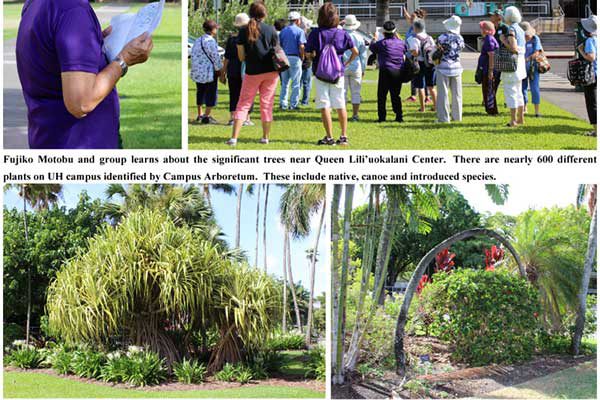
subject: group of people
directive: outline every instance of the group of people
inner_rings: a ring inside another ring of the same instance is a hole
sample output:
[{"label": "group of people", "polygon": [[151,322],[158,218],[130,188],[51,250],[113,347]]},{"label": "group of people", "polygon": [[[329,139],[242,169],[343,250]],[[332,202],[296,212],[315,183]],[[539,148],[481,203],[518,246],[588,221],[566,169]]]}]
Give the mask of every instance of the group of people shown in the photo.
[{"label": "group of people", "polygon": [[[315,107],[320,110],[325,134],[317,143],[321,145],[348,145],[346,101],[350,100],[352,107],[351,121],[360,121],[361,90],[367,62],[367,50],[376,55],[379,72],[377,94],[378,122],[386,121],[388,95],[396,122],[404,122],[400,93],[403,84],[410,82],[412,95],[404,101],[418,102],[420,113],[430,104],[438,122],[462,121],[462,76],[461,51],[466,47],[461,32],[462,19],[455,15],[443,21],[445,31],[435,39],[426,31],[426,12],[420,9],[411,14],[405,13],[409,27],[404,41],[400,36],[393,21],[384,22],[381,34],[374,35],[368,48],[362,35],[357,32],[361,24],[353,14],[340,20],[336,6],[329,1],[319,8],[317,26],[296,12],[289,13],[287,24],[279,19],[275,26],[266,24],[267,10],[260,0],[250,6],[249,15],[240,14],[234,19],[239,32],[228,39],[223,63],[219,55],[216,37],[217,24],[212,21],[204,22],[205,34],[197,40],[192,51],[192,78],[197,84],[198,123],[216,123],[210,113],[216,104],[217,80],[229,83],[232,136],[226,143],[235,147],[242,126],[253,124],[249,117],[256,95],[260,94],[260,111],[263,133],[260,143],[269,143],[276,88],[281,81],[279,105],[282,110],[292,110],[308,105],[311,85],[315,86]],[[499,84],[503,84],[505,105],[510,111],[509,128],[524,125],[530,91],[535,117],[540,117],[540,76],[538,61],[543,50],[541,40],[530,23],[524,22],[518,8],[511,6],[490,12],[489,20],[479,22],[483,41],[477,67],[485,111],[490,115],[498,115],[496,95]],[[596,72],[596,16],[581,21],[588,38],[577,50],[583,58],[593,63]],[[511,72],[500,72],[495,69],[495,58],[502,46],[516,57],[516,70]],[[596,87],[585,87],[585,98],[590,121],[595,129],[589,133],[595,135],[596,115]],[[278,73],[272,57],[277,48],[285,52],[289,67]],[[333,134],[332,110],[336,110],[341,131],[337,141]],[[334,52],[340,61],[328,59],[328,52]]]}]

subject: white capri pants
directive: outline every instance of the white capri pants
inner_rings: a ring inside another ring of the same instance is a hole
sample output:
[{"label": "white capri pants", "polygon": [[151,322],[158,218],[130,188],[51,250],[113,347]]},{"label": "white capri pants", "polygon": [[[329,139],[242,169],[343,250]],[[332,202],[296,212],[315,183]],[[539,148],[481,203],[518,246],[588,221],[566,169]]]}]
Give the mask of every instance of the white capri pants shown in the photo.
[{"label": "white capri pants", "polygon": [[524,100],[522,88],[522,82],[518,80],[517,81],[511,82],[504,81],[503,87],[504,89],[504,95],[507,108],[512,109],[516,109],[520,107],[524,106]]},{"label": "white capri pants", "polygon": [[350,93],[351,103],[354,104],[361,104],[362,71],[359,70],[355,71],[345,71],[345,86],[346,98],[348,93]]}]

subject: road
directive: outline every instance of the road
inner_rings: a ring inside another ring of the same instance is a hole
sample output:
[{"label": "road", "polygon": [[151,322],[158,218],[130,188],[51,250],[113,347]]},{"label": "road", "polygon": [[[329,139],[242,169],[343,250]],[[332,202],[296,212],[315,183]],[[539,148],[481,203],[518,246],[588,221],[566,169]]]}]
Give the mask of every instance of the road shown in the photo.
[{"label": "road", "polygon": [[[23,98],[22,91],[18,76],[16,65],[15,51],[16,39],[9,39],[4,42],[4,74],[3,78],[4,88],[4,104],[3,115],[4,119],[3,140],[5,149],[28,149],[27,128],[27,109]],[[126,12],[130,7],[114,4],[106,4],[95,11],[102,26],[108,24],[111,18],[116,15]]]}]

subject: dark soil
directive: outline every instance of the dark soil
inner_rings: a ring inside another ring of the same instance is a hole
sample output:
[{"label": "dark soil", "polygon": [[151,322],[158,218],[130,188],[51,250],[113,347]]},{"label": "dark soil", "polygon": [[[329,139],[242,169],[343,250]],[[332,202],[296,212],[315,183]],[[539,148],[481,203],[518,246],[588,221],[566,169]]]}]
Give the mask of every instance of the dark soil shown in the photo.
[{"label": "dark soil", "polygon": [[[559,371],[596,358],[596,355],[575,358],[568,355],[554,355],[536,356],[531,361],[517,365],[491,365],[483,367],[469,367],[463,364],[457,364],[450,361],[450,350],[446,344],[432,337],[406,337],[405,344],[409,362],[408,369],[413,372],[404,380],[392,371],[387,371],[382,378],[368,377],[364,379],[358,374],[347,377],[347,384],[332,387],[332,397],[352,399],[367,398],[371,399],[396,398],[413,398],[424,397],[433,398],[448,397],[452,398],[477,397],[487,393]],[[417,394],[401,387],[409,380],[415,380],[422,384],[427,390]],[[419,366],[419,356],[428,355],[431,362],[426,369]]]},{"label": "dark soil", "polygon": [[[158,385],[143,387],[134,387],[127,384],[106,382],[94,379],[84,378],[78,377],[74,375],[62,375],[51,369],[30,369],[26,370],[13,367],[5,367],[5,371],[14,371],[30,373],[41,373],[75,381],[124,389],[132,389],[146,391],[175,391],[198,390],[210,390],[236,388],[244,386],[236,382],[224,382],[215,380],[213,377],[208,377],[205,382],[198,384],[186,384],[174,381],[169,381]],[[272,386],[299,387],[322,392],[325,392],[325,382],[294,377],[290,379],[279,377],[274,377],[268,379],[252,381],[246,385],[258,387],[263,386]]]}]

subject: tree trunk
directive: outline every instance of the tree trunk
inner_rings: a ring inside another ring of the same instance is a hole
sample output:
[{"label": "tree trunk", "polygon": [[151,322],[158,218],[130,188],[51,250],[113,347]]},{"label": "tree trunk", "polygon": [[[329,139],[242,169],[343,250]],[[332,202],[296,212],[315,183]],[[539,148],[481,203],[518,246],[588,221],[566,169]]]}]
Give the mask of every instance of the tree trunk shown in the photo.
[{"label": "tree trunk", "polygon": [[376,17],[376,25],[379,27],[383,26],[384,22],[390,20],[389,0],[377,0],[376,3],[376,10],[377,8]]},{"label": "tree trunk", "polygon": [[419,262],[410,280],[405,292],[402,305],[398,316],[395,337],[395,347],[396,369],[397,374],[403,376],[405,375],[406,358],[403,346],[404,329],[407,321],[408,311],[415,291],[421,278],[427,267],[434,259],[437,254],[444,249],[448,248],[457,242],[475,236],[488,236],[501,242],[510,252],[514,258],[519,268],[520,275],[527,280],[527,275],[518,255],[513,247],[508,240],[496,232],[488,229],[478,228],[463,231],[456,234],[443,241],[428,252]]},{"label": "tree trunk", "polygon": [[263,236],[264,268],[264,272],[267,273],[267,211],[269,191],[269,184],[267,184],[265,190],[264,210],[263,213]]},{"label": "tree trunk", "polygon": [[321,232],[323,228],[324,221],[326,212],[326,200],[323,202],[320,220],[311,257],[310,264],[310,292],[308,308],[307,325],[305,340],[306,346],[310,346],[311,340],[312,323],[313,315],[313,309],[314,287],[315,280],[316,260],[320,237]]},{"label": "tree trunk", "polygon": [[379,304],[380,299],[382,294],[387,273],[388,265],[392,247],[392,243],[397,224],[397,220],[399,207],[399,200],[396,192],[398,188],[393,185],[386,185],[387,202],[383,224],[377,251],[377,255],[375,265],[375,278],[374,282],[375,286],[372,297],[374,304]]},{"label": "tree trunk", "polygon": [[290,233],[286,232],[287,253],[288,261],[287,265],[288,271],[289,281],[289,285],[292,295],[293,302],[296,319],[296,326],[299,332],[302,332],[302,323],[298,304],[297,300],[295,284],[294,285],[293,276],[291,262],[291,246]]},{"label": "tree trunk", "polygon": [[336,368],[332,382],[334,384],[343,384],[344,380],[344,368],[343,364],[344,354],[345,322],[345,316],[347,289],[349,263],[350,263],[349,247],[351,224],[351,219],[353,199],[354,185],[345,185],[345,192],[343,242],[343,250],[341,264],[341,269],[340,290],[337,320],[337,338],[336,343],[337,347],[336,354]]},{"label": "tree trunk", "polygon": [[337,289],[339,286],[338,266],[339,260],[339,209],[342,185],[336,184],[333,191],[331,213],[331,285],[331,299],[330,301],[332,309],[331,340],[332,341],[331,348],[332,371],[336,371],[337,367],[336,361],[337,359],[337,329],[338,303],[338,294]]},{"label": "tree trunk", "polygon": [[260,198],[261,188],[260,184],[257,184],[258,188],[257,195],[256,216],[256,232],[255,253],[255,268],[258,268],[259,242],[259,227],[260,205]]},{"label": "tree trunk", "polygon": [[375,190],[372,184],[370,188],[367,216],[365,236],[363,248],[362,263],[362,270],[361,283],[356,312],[355,322],[349,347],[346,355],[345,368],[348,370],[353,370],[357,362],[360,348],[359,339],[362,335],[362,322],[367,319],[363,312],[364,304],[368,289],[369,278],[371,273],[374,248],[375,214],[374,197]]},{"label": "tree trunk", "polygon": [[241,208],[242,200],[244,185],[240,183],[238,190],[237,201],[236,216],[235,239],[235,248],[239,248],[240,246],[241,213]]},{"label": "tree trunk", "polygon": [[287,333],[287,232],[283,242],[283,308],[282,325],[282,329],[283,333]]},{"label": "tree trunk", "polygon": [[575,330],[572,338],[571,349],[572,354],[576,356],[579,355],[580,347],[585,325],[585,318],[587,303],[587,294],[589,286],[589,282],[596,256],[597,236],[597,209],[594,205],[592,220],[590,224],[588,239],[588,246],[584,265],[584,269],[578,295],[578,306],[575,324]]},{"label": "tree trunk", "polygon": [[[32,299],[31,287],[32,285],[32,271],[31,264],[29,261],[27,264],[27,303],[26,326],[26,344],[29,344],[30,336],[30,330]],[[25,185],[22,185],[21,189],[23,196],[23,221],[24,225],[25,243],[27,247],[29,240],[27,218],[27,201],[25,195]]]}]

